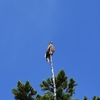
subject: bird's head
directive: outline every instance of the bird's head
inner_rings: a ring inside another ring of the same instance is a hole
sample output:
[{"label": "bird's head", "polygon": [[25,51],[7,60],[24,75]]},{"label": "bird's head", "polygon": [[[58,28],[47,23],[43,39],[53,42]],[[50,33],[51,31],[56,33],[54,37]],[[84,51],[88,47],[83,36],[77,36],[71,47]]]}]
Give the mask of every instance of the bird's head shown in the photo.
[{"label": "bird's head", "polygon": [[53,41],[50,41],[49,44],[53,44]]}]

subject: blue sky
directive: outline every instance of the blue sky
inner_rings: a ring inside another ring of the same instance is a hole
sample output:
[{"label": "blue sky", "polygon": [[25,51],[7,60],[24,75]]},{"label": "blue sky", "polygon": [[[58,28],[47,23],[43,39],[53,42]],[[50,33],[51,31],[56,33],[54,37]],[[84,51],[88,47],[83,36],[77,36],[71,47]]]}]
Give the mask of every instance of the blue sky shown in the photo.
[{"label": "blue sky", "polygon": [[44,54],[48,44],[52,39],[56,50],[53,59],[55,75],[62,69],[64,69],[69,78],[69,79],[73,77],[78,84],[75,95],[73,97],[77,98],[80,100],[82,100],[85,95],[90,99],[95,95],[100,97],[100,85],[99,87],[100,81],[99,76],[100,76],[99,72],[100,68],[100,15],[100,0],[63,0],[64,1],[56,0],[0,0],[0,78],[0,95],[2,100],[14,100],[14,96],[12,94],[12,88],[16,87],[17,81],[19,80],[24,83],[27,80],[29,80],[34,89],[38,90],[38,93],[43,94],[39,86],[43,79],[46,79],[47,77],[51,77],[51,70],[49,64],[45,62]]}]

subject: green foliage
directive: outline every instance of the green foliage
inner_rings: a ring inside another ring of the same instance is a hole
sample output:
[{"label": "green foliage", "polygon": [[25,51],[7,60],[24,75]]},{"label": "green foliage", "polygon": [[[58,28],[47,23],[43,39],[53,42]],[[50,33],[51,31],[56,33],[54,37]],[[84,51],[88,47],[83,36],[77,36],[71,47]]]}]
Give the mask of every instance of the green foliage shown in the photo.
[{"label": "green foliage", "polygon": [[53,93],[48,92],[43,95],[45,96],[42,96],[41,100],[54,100],[52,94]]},{"label": "green foliage", "polygon": [[69,83],[68,86],[68,93],[70,93],[71,97],[74,93],[75,95],[75,88],[74,87],[78,85],[76,84],[74,79],[72,78],[71,78]]},{"label": "green foliage", "polygon": [[100,100],[100,97],[97,97],[95,96],[91,99],[94,100]]},{"label": "green foliage", "polygon": [[86,96],[84,96],[84,100],[88,100]]},{"label": "green foliage", "polygon": [[[75,94],[75,88],[74,87],[78,85],[76,84],[74,79],[72,77],[68,83],[68,78],[65,73],[64,70],[61,70],[55,78],[56,87],[57,99],[58,100],[68,100],[73,96],[71,95]],[[52,79],[48,78],[47,80],[43,80],[41,84],[40,83],[40,87],[41,87],[43,91],[48,91],[50,94],[51,92],[53,96],[54,90],[53,83]]]},{"label": "green foliage", "polygon": [[14,94],[15,98],[15,100],[34,100],[33,97],[34,96],[36,95],[37,91],[34,90],[30,84],[29,81],[25,81],[27,82],[24,84],[19,81],[18,80],[17,87],[17,88],[12,89],[12,93]]},{"label": "green foliage", "polygon": [[[53,82],[52,78],[47,78],[45,81],[44,79],[40,85],[41,89],[46,92],[44,94],[43,96],[42,96],[36,93],[38,92],[32,88],[32,87],[29,82],[30,81],[26,81],[26,83],[24,84],[19,81],[18,80],[17,87],[17,88],[12,89],[12,93],[14,94],[15,100],[54,100],[53,94],[54,92]],[[77,85],[74,79],[72,77],[68,82],[68,77],[66,75],[64,70],[61,70],[55,78],[56,88],[56,92],[57,100],[79,100],[77,99],[72,98],[73,94],[75,94],[75,86],[77,86]],[[94,100],[100,100],[100,97],[95,96],[91,99]],[[83,100],[88,100],[88,99],[85,95]]]},{"label": "green foliage", "polygon": [[[100,97],[97,97],[95,96],[91,99],[94,100],[100,100]],[[88,100],[86,96],[84,96],[84,100]]]},{"label": "green foliage", "polygon": [[[95,96],[91,99],[94,100],[100,100],[100,97],[97,97]],[[88,100],[88,99],[85,95],[83,100]]]}]

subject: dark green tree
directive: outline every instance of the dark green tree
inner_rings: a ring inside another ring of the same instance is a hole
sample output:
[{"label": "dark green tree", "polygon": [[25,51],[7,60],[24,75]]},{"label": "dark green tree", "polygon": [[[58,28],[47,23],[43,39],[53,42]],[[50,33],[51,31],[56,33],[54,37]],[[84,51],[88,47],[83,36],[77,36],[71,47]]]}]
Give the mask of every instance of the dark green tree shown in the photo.
[{"label": "dark green tree", "polygon": [[[72,77],[69,81],[68,83],[68,77],[66,75],[64,70],[61,70],[55,78],[56,87],[57,99],[58,100],[72,100],[72,98],[71,98],[74,93],[75,95],[75,86],[77,86],[77,85],[74,79]],[[47,78],[47,80],[43,80],[41,84],[40,83],[40,87],[41,87],[43,91],[47,91],[48,93],[52,94],[53,97],[54,90],[52,78]]]},{"label": "dark green tree", "polygon": [[[43,96],[42,96],[36,93],[38,92],[35,90],[34,89],[30,84],[29,81],[25,81],[27,82],[24,84],[22,82],[18,81],[17,86],[17,88],[13,88],[12,91],[12,92],[14,95],[15,100],[54,100],[53,94],[54,92],[54,90],[52,78],[47,78],[47,80],[43,80],[41,84],[40,85],[41,89],[46,92],[44,94]],[[74,79],[72,77],[68,82],[68,77],[66,75],[64,70],[61,70],[55,78],[56,87],[57,99],[58,100],[79,100],[77,99],[72,98],[73,94],[75,94],[75,86],[77,86],[77,85]],[[95,96],[91,99],[94,100],[100,100],[100,97]],[[85,95],[83,100],[88,100],[88,99]]]},{"label": "dark green tree", "polygon": [[[94,100],[100,100],[100,97],[95,96],[91,99]],[[83,100],[88,100],[88,99],[85,95]]]},{"label": "dark green tree", "polygon": [[85,95],[83,100],[88,100],[88,99]]},{"label": "dark green tree", "polygon": [[94,100],[100,100],[100,97],[97,97],[95,96],[91,99]]},{"label": "dark green tree", "polygon": [[30,84],[29,81],[25,81],[27,82],[24,84],[19,81],[18,80],[17,87],[17,88],[12,89],[12,93],[14,94],[15,100],[36,100],[32,97],[36,96],[37,91],[34,90]]}]

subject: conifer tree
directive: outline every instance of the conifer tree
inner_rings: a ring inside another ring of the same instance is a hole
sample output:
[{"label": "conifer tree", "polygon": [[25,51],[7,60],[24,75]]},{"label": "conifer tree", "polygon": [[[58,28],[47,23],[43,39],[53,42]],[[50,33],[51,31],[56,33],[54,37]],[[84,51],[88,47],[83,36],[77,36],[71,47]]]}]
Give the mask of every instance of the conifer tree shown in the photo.
[{"label": "conifer tree", "polygon": [[[93,96],[92,100],[100,100],[100,97],[94,96]],[[88,100],[89,99],[85,96],[84,95],[84,100]]]},{"label": "conifer tree", "polygon": [[94,100],[100,100],[100,97],[97,97],[95,96],[91,99]]},{"label": "conifer tree", "polygon": [[27,82],[24,84],[19,81],[18,80],[17,87],[17,88],[12,89],[12,93],[14,94],[15,100],[34,100],[33,96],[34,97],[36,95],[37,91],[34,90],[30,84],[29,81],[25,81]]},{"label": "conifer tree", "polygon": [[[64,70],[61,70],[55,78],[56,87],[57,99],[58,100],[71,100],[72,95],[75,94],[75,86],[77,86],[77,84],[76,84],[74,79],[72,77],[68,83],[68,78],[65,73]],[[40,83],[40,87],[41,87],[43,91],[46,91],[52,94],[53,96],[54,90],[52,78],[48,78],[47,80],[43,80],[41,84]]]},{"label": "conifer tree", "polygon": [[88,100],[86,96],[84,96],[84,100]]},{"label": "conifer tree", "polygon": [[[34,89],[30,84],[29,81],[25,81],[27,82],[24,84],[22,82],[18,81],[17,84],[17,88],[14,88],[13,87],[12,92],[14,95],[15,100],[54,100],[53,94],[54,92],[53,85],[54,87],[53,83],[52,78],[47,78],[47,80],[43,80],[41,84],[40,85],[41,89],[46,92],[42,96],[36,93],[38,92],[35,90]],[[77,86],[77,85],[74,79],[72,77],[68,82],[68,77],[66,75],[64,70],[61,70],[55,78],[56,87],[57,99],[58,100],[79,100],[77,99],[72,98],[73,94],[75,94],[75,86]],[[90,100],[100,100],[100,97],[95,96]],[[83,100],[88,100],[88,99],[85,95]]]}]

